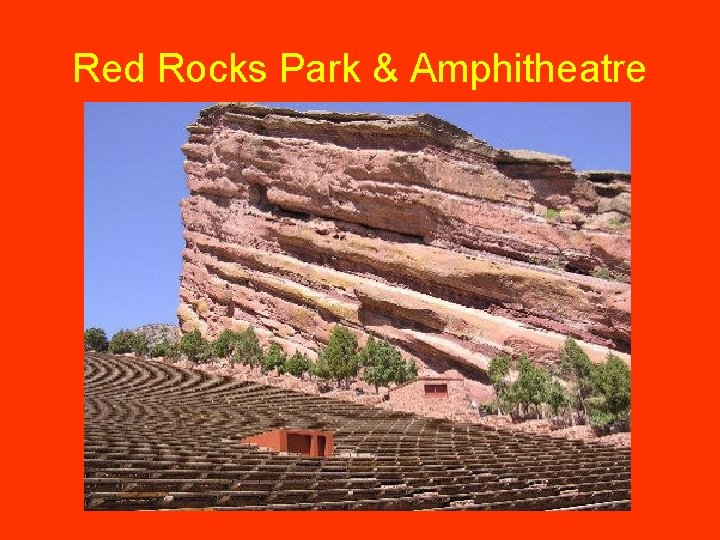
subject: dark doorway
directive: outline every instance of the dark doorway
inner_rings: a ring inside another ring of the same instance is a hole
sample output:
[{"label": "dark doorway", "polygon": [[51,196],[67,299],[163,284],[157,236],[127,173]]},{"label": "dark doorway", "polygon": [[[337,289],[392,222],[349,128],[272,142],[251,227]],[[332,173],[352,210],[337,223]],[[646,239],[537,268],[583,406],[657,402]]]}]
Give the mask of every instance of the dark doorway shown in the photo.
[{"label": "dark doorway", "polygon": [[287,451],[293,453],[299,453],[307,455],[310,455],[311,447],[311,435],[305,435],[289,433],[287,435]]}]

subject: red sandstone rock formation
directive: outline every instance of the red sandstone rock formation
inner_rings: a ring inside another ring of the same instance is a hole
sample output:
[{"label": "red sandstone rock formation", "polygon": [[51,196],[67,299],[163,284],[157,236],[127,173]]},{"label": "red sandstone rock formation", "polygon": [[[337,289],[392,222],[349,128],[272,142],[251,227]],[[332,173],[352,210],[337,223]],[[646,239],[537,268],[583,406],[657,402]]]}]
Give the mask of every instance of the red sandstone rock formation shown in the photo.
[{"label": "red sandstone rock formation", "polygon": [[204,109],[196,123],[188,126],[189,142],[183,146],[190,196],[182,202],[185,241],[178,320],[185,331],[195,328],[213,336],[226,327],[241,329],[252,323],[261,336],[273,337],[288,353],[298,349],[314,355],[336,322],[356,329],[362,340],[368,333],[387,339],[418,360],[425,373],[455,371],[481,378],[491,356],[499,351],[523,352],[550,362],[567,334],[578,339],[594,361],[603,360],[610,348],[629,361],[630,340],[630,175],[611,171],[574,172],[569,159],[534,152],[497,150],[454,126],[430,115],[395,116],[317,112],[307,113],[242,104],[223,104]]}]

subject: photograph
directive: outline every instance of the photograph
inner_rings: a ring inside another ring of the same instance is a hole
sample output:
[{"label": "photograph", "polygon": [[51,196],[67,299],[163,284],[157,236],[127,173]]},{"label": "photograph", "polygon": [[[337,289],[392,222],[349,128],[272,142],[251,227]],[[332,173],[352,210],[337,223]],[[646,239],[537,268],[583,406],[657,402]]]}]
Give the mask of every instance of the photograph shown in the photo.
[{"label": "photograph", "polygon": [[630,102],[219,102],[84,102],[84,511],[138,510],[631,510],[631,106]]}]

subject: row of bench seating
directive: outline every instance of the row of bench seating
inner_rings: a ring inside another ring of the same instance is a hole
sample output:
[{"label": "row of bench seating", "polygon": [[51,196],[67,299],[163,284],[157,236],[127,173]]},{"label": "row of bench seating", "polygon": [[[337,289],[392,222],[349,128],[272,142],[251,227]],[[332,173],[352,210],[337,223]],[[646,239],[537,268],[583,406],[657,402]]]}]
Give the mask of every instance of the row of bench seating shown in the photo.
[{"label": "row of bench seating", "polygon": [[[151,509],[162,510],[201,509],[395,509],[399,510],[542,509],[625,509],[630,507],[630,449],[509,431],[401,413],[178,368],[161,363],[88,352],[85,357],[85,509]],[[332,430],[336,453],[324,459],[267,451],[240,442],[243,437],[278,428]]]}]

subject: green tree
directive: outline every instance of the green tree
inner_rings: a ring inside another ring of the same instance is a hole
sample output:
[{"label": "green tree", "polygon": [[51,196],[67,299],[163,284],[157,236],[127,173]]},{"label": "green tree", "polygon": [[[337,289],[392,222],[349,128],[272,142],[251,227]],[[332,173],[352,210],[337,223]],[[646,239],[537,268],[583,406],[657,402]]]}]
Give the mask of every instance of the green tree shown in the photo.
[{"label": "green tree", "polygon": [[574,401],[578,410],[585,417],[587,417],[587,399],[591,397],[594,389],[593,378],[594,367],[587,355],[574,339],[568,337],[559,352],[560,366],[560,371],[563,377],[571,382],[573,386]]},{"label": "green tree", "polygon": [[601,372],[602,375],[596,384],[601,393],[605,398],[607,405],[609,411],[618,417],[620,417],[629,413],[631,404],[631,376],[630,367],[618,357],[610,353],[608,356]]},{"label": "green tree", "polygon": [[512,409],[519,410],[520,405],[522,402],[522,395],[521,395],[518,387],[513,383],[506,388],[502,399],[497,399],[498,408],[506,412],[512,413]]},{"label": "green tree", "polygon": [[267,354],[263,355],[261,360],[261,364],[263,372],[272,371],[270,370],[277,369],[279,373],[284,368],[287,358],[281,347],[275,343],[271,343],[268,350]]},{"label": "green tree", "polygon": [[331,372],[326,359],[323,357],[319,356],[315,361],[310,364],[309,371],[311,375],[316,377],[322,380],[330,380],[332,376]]},{"label": "green tree", "polygon": [[376,353],[378,346],[379,340],[375,339],[371,334],[368,339],[363,349],[358,352],[358,358],[359,366],[363,368],[369,367],[375,363]]},{"label": "green tree", "polygon": [[285,363],[280,369],[279,371],[282,375],[286,373],[296,377],[302,377],[302,375],[310,370],[310,362],[307,356],[296,351]]},{"label": "green tree", "polygon": [[84,349],[102,352],[107,350],[110,345],[105,332],[102,328],[92,327],[85,330],[84,335]]},{"label": "green tree", "polygon": [[412,361],[404,362],[398,349],[386,341],[370,336],[365,346],[359,354],[359,363],[364,366],[363,379],[367,382],[374,385],[377,393],[380,386],[388,386],[390,382],[402,383],[417,378],[417,365]]},{"label": "green tree", "polygon": [[133,352],[134,348],[136,345],[135,338],[135,334],[131,331],[123,329],[115,333],[110,340],[108,347],[109,352],[113,354],[123,354]]},{"label": "green tree", "polygon": [[505,393],[508,385],[506,380],[510,369],[511,359],[509,355],[504,354],[492,357],[488,367],[488,375],[490,379],[496,395],[495,403],[497,404],[498,414],[501,414],[502,406],[506,399]]},{"label": "green tree", "polygon": [[209,342],[204,338],[202,336],[199,330],[196,329],[186,333],[181,337],[179,345],[180,352],[185,355],[191,361],[198,362],[206,360],[211,356],[211,348]]},{"label": "green tree", "polygon": [[238,338],[238,334],[229,329],[224,329],[211,344],[213,357],[220,359],[228,358],[234,351]]},{"label": "green tree", "polygon": [[567,407],[570,403],[570,399],[560,381],[556,379],[552,379],[548,383],[546,394],[547,403],[554,417],[557,416],[561,410]]},{"label": "green tree", "polygon": [[138,332],[133,333],[131,348],[132,346],[132,352],[139,356],[144,356],[147,354],[149,346],[147,337],[144,333]]},{"label": "green tree", "polygon": [[169,346],[167,352],[167,358],[179,359],[181,357],[181,353],[179,345],[179,340],[174,342],[169,342]]},{"label": "green tree", "polygon": [[163,340],[150,347],[149,355],[154,358],[158,357],[171,358],[175,358],[179,356],[178,343],[171,343],[167,340]]},{"label": "green tree", "polygon": [[605,362],[595,367],[593,378],[594,394],[588,401],[591,424],[600,427],[604,427],[611,424],[628,421],[631,401],[631,384],[630,369],[621,359],[614,355],[609,354]]},{"label": "green tree", "polygon": [[604,408],[602,400],[597,397],[592,397],[588,399],[588,404],[590,424],[596,428],[608,428],[616,421],[615,417],[608,411]]},{"label": "green tree", "polygon": [[169,344],[167,340],[163,340],[156,343],[150,347],[149,356],[152,358],[162,357],[166,357],[169,348]]},{"label": "green tree", "polygon": [[258,339],[253,327],[250,326],[239,334],[235,347],[235,351],[232,357],[233,363],[237,362],[252,367],[259,365],[263,355]]},{"label": "green tree", "polygon": [[414,360],[409,360],[405,363],[401,373],[401,377],[395,382],[403,383],[408,381],[418,379],[418,370],[417,365]]},{"label": "green tree", "polygon": [[331,378],[335,380],[339,383],[357,375],[359,370],[359,361],[357,351],[357,339],[354,333],[342,326],[339,325],[334,327],[330,334],[327,345],[323,347],[319,354],[318,360],[322,359],[327,365]]},{"label": "green tree", "polygon": [[506,394],[512,403],[522,405],[525,413],[532,404],[536,412],[536,416],[539,416],[539,406],[546,401],[548,382],[548,375],[545,370],[532,364],[528,358],[524,356],[518,360],[518,377],[507,389]]},{"label": "green tree", "polygon": [[363,380],[366,382],[375,386],[376,393],[378,392],[380,386],[385,386],[390,382],[386,374],[382,369],[381,366],[372,365],[366,367],[363,372]]}]

